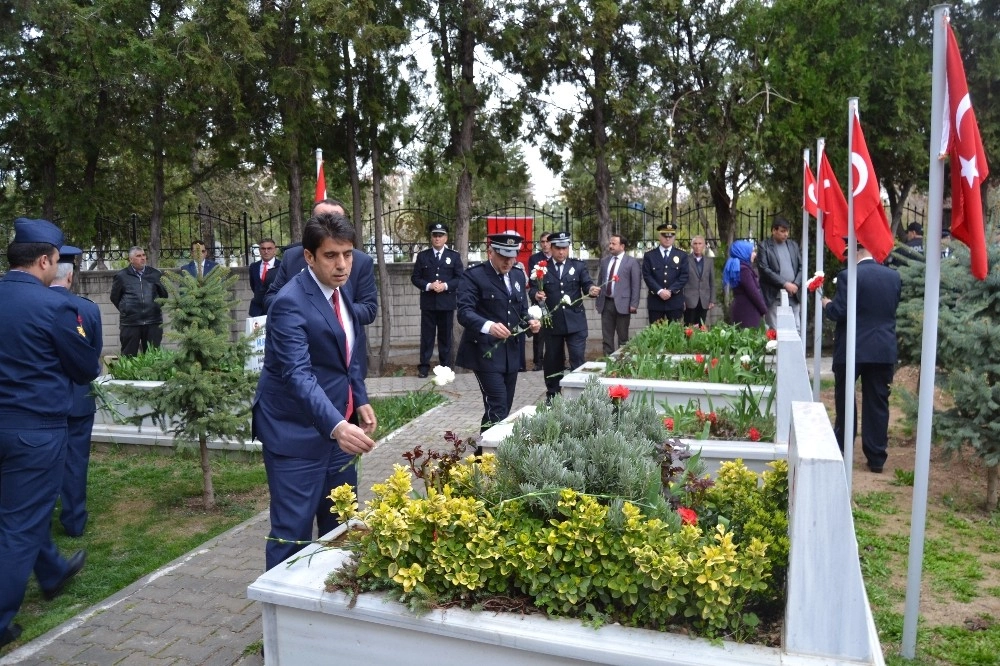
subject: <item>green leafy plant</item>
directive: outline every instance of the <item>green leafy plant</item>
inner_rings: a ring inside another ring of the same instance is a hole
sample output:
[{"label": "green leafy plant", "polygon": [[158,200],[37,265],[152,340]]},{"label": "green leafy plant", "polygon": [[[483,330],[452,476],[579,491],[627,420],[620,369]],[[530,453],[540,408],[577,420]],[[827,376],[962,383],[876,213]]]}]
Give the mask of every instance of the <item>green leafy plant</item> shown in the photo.
[{"label": "green leafy plant", "polygon": [[158,348],[151,348],[135,356],[120,356],[108,361],[107,370],[113,379],[118,380],[147,381],[162,381],[173,375],[176,371],[173,364],[176,353],[169,349],[160,347]]},{"label": "green leafy plant", "polygon": [[763,356],[752,357],[748,354],[737,356],[727,353],[720,355],[695,354],[689,357],[681,357],[623,351],[616,357],[608,361],[604,374],[608,377],[706,382],[732,384],[773,385],[775,376],[774,368],[766,362]]},{"label": "green leafy plant", "polygon": [[711,398],[706,396],[707,405],[704,410],[700,401],[690,400],[684,405],[672,405],[665,401],[661,403],[664,427],[671,436],[707,440],[711,439],[736,441],[741,440],[773,442],[776,437],[776,420],[772,413],[771,407],[774,397],[773,390],[763,405],[760,398],[748,387],[741,391],[740,399],[732,407],[714,408]]},{"label": "green leafy plant", "polygon": [[746,355],[756,359],[762,357],[767,353],[769,340],[773,340],[765,328],[747,329],[736,325],[720,323],[708,328],[703,325],[691,326],[665,320],[661,320],[645,328],[630,339],[628,343],[622,348],[621,353],[633,356],[701,353],[708,356],[734,355],[738,357]]}]

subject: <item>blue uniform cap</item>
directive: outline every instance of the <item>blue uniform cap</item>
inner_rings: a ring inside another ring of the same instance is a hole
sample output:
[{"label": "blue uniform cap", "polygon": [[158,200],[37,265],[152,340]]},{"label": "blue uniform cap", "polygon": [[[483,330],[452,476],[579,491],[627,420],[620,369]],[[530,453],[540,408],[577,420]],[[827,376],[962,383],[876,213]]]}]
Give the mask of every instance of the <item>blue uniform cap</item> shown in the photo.
[{"label": "blue uniform cap", "polygon": [[570,247],[571,235],[565,231],[558,231],[550,234],[548,239],[551,245],[557,247]]},{"label": "blue uniform cap", "polygon": [[431,235],[438,234],[448,234],[448,228],[445,224],[441,223],[435,223],[429,226],[429,230]]},{"label": "blue uniform cap", "polygon": [[74,263],[77,256],[81,255],[83,251],[75,246],[65,245],[59,248],[60,256],[58,263]]},{"label": "blue uniform cap", "polygon": [[488,236],[492,248],[499,254],[506,257],[516,257],[520,249],[523,238],[515,232],[511,231],[507,231],[502,233],[492,234]]},{"label": "blue uniform cap", "polygon": [[669,223],[665,223],[660,225],[656,228],[660,235],[671,237],[676,235],[676,228],[673,224]]},{"label": "blue uniform cap", "polygon": [[15,223],[15,235],[13,243],[47,243],[58,248],[63,245],[64,237],[62,232],[55,224],[43,219],[16,218]]}]

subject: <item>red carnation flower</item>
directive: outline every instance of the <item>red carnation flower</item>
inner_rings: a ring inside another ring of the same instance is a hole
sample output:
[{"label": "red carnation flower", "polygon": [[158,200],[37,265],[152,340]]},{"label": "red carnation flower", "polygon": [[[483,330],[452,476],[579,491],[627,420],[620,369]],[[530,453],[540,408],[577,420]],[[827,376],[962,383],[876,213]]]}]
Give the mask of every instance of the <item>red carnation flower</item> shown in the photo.
[{"label": "red carnation flower", "polygon": [[664,425],[668,430],[673,431],[674,427],[674,419],[671,417],[665,417],[663,420]]},{"label": "red carnation flower", "polygon": [[715,412],[713,410],[713,412],[708,413],[706,418],[713,424],[717,424],[717,418],[718,418]]},{"label": "red carnation flower", "polygon": [[678,507],[677,512],[681,518],[682,524],[687,525],[697,525],[698,517],[695,511],[686,507]]},{"label": "red carnation flower", "polygon": [[768,340],[776,340],[777,336],[777,331],[774,329],[768,329],[766,335]]},{"label": "red carnation flower", "polygon": [[536,263],[536,266],[547,267],[547,261],[543,259]]},{"label": "red carnation flower", "polygon": [[617,283],[619,280],[620,279],[618,275],[615,275],[611,278],[613,282]]},{"label": "red carnation flower", "polygon": [[684,329],[685,336],[689,338],[692,337],[693,333],[694,332],[692,328],[688,327]]},{"label": "red carnation flower", "polygon": [[759,430],[751,426],[748,431],[748,438],[752,441],[756,442],[761,440],[761,434]]},{"label": "red carnation flower", "polygon": [[629,389],[622,385],[616,385],[608,388],[608,397],[614,401],[620,401],[626,399],[629,395]]}]

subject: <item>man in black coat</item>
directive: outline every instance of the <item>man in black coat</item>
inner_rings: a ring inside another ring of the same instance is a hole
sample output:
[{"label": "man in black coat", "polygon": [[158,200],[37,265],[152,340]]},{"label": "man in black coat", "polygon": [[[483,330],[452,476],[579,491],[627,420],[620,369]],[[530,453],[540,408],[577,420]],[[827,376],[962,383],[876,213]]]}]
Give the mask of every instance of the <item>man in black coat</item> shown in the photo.
[{"label": "man in black coat", "polygon": [[549,263],[543,283],[544,290],[538,290],[536,283],[533,279],[529,289],[533,301],[545,304],[551,315],[551,325],[546,332],[547,336],[544,363],[546,390],[548,399],[561,392],[560,383],[565,367],[564,343],[568,349],[571,368],[575,369],[584,363],[588,330],[586,311],[581,301],[584,294],[595,299],[601,291],[589,275],[586,265],[582,260],[568,258],[571,239],[569,232],[561,231],[550,234],[549,238],[552,248],[552,259]]},{"label": "man in black coat", "polygon": [[683,292],[688,280],[689,262],[687,254],[673,245],[677,229],[670,223],[658,225],[660,246],[645,253],[642,264],[642,276],[647,289],[647,305],[650,325],[660,320],[679,321],[683,316],[685,301]]},{"label": "man in black coat", "polygon": [[[551,246],[549,240],[550,233],[544,231],[539,237],[540,251],[530,255],[527,265],[528,271],[528,280],[529,284],[534,281],[535,267],[544,260],[546,268],[551,259]],[[544,328],[533,338],[533,371],[542,371],[544,360],[545,339],[546,332]]]},{"label": "man in black coat", "polygon": [[797,242],[789,238],[790,228],[789,222],[781,217],[777,217],[772,224],[772,235],[759,244],[756,261],[762,295],[768,308],[768,312],[765,317],[769,328],[777,328],[777,309],[781,303],[780,293],[783,288],[788,293],[790,305],[797,328],[800,317],[800,290],[803,284],[800,247]]},{"label": "man in black coat", "polygon": [[275,258],[276,246],[274,239],[264,238],[258,245],[260,256],[260,260],[252,263],[249,267],[248,272],[251,290],[253,295],[249,308],[249,316],[253,317],[266,315],[267,311],[264,304],[264,297],[268,289],[275,279],[282,262]]},{"label": "man in black coat", "polygon": [[457,319],[464,329],[457,353],[456,365],[473,371],[481,389],[485,410],[481,422],[481,432],[507,417],[512,406],[520,364],[520,351],[516,335],[525,328],[528,335],[540,331],[540,321],[528,317],[528,300],[524,272],[513,270],[523,238],[514,231],[489,235],[488,260],[465,271],[458,285],[457,304]]},{"label": "man in black coat", "polygon": [[439,365],[451,366],[451,347],[454,323],[454,313],[457,303],[456,290],[464,269],[459,253],[447,247],[448,229],[443,223],[436,223],[430,226],[431,247],[419,252],[415,260],[410,282],[420,290],[421,328],[418,374],[422,379],[428,376],[435,340],[437,340]]},{"label": "man in black coat", "polygon": [[110,299],[119,312],[120,352],[122,356],[133,356],[145,351],[152,347],[159,348],[162,340],[162,311],[157,299],[167,298],[167,292],[161,281],[162,274],[159,270],[147,265],[146,253],[141,247],[135,246],[129,249],[129,266],[117,273],[113,278]]},{"label": "man in black coat", "polygon": [[[901,295],[901,278],[895,270],[878,264],[864,247],[858,246],[856,271],[857,293],[855,371],[854,382],[860,375],[862,384],[862,445],[869,469],[881,474],[887,455],[889,408],[889,398],[897,355],[896,311]],[[836,410],[835,433],[842,452],[844,448],[844,416],[846,393],[846,339],[848,272],[845,268],[836,278],[837,288],[834,299],[823,298],[822,302],[825,316],[836,323],[833,363]],[[856,415],[853,433],[857,434]]]}]

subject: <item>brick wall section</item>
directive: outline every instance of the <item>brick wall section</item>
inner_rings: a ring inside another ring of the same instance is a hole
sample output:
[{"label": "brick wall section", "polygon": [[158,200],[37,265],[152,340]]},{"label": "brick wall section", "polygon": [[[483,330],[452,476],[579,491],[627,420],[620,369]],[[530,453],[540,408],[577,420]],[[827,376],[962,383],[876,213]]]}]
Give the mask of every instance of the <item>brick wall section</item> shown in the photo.
[{"label": "brick wall section", "polygon": [[[420,323],[419,292],[410,281],[412,263],[389,263],[390,299],[380,293],[379,316],[367,331],[372,348],[376,349],[381,342],[382,328],[382,313],[387,306],[391,306],[393,331],[391,336],[392,356],[415,353],[419,345]],[[118,322],[118,313],[110,301],[111,282],[116,271],[85,271],[76,275],[76,291],[101,306],[105,354],[116,354],[120,348]],[[233,335],[243,333],[251,295],[247,267],[236,267],[229,269],[240,277],[233,291],[235,325]],[[601,331],[600,318],[591,299],[585,299],[589,330],[588,349],[600,351]],[[639,311],[632,319],[631,329],[634,333],[648,324],[644,293],[640,301]],[[597,275],[598,259],[587,260],[588,268],[593,278]],[[712,321],[720,319],[721,311],[717,305]],[[527,363],[531,366],[531,350],[529,345]],[[163,330],[169,332],[169,321]]]}]

